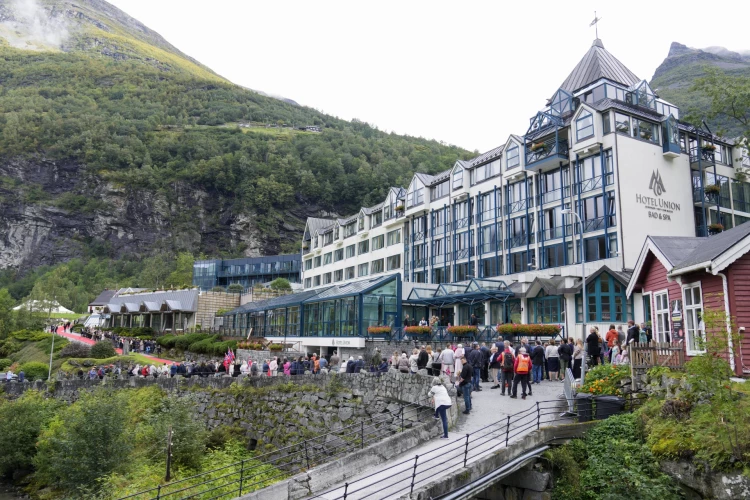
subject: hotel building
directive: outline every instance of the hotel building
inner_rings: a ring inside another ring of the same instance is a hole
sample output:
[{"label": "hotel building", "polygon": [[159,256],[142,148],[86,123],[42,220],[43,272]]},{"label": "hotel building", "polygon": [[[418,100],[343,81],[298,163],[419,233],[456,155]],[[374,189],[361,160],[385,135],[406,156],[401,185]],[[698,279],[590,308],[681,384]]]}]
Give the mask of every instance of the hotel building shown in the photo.
[{"label": "hotel building", "polygon": [[[586,325],[624,324],[628,320],[644,321],[654,308],[641,294],[626,291],[646,236],[703,236],[750,221],[750,183],[738,181],[737,171],[749,162],[735,143],[680,121],[680,109],[665,101],[605,48],[598,38],[575,68],[525,125],[494,149],[433,175],[416,173],[407,187],[392,187],[383,202],[346,217],[334,219],[308,218],[302,242],[302,294],[234,312],[233,328],[273,338],[294,338],[309,346],[363,346],[368,326],[383,325],[399,328],[407,314],[416,320],[436,316],[445,324],[466,324],[473,313],[484,326],[510,322],[559,324],[568,335],[580,337]],[[585,301],[582,292],[582,266],[586,276]]]}]

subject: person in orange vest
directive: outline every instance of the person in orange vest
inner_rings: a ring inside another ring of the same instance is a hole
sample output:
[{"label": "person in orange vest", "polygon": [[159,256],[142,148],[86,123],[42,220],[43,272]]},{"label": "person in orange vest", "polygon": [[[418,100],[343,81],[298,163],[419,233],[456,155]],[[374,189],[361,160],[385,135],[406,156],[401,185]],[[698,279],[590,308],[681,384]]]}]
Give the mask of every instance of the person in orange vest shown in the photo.
[{"label": "person in orange vest", "polygon": [[521,347],[516,358],[514,365],[514,370],[515,374],[513,384],[513,389],[511,398],[517,398],[517,390],[519,382],[522,384],[522,399],[526,399],[526,395],[528,388],[528,374],[530,373],[532,364],[530,356],[526,352],[526,347]]}]

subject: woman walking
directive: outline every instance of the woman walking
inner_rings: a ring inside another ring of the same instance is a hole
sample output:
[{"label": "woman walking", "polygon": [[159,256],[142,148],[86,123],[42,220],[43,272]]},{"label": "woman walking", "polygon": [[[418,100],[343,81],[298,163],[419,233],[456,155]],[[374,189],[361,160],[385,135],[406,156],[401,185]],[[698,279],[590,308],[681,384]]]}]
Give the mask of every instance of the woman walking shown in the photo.
[{"label": "woman walking", "polygon": [[573,375],[575,379],[580,379],[581,375],[582,359],[585,354],[582,339],[576,339],[575,344],[573,358]]},{"label": "woman walking", "polygon": [[600,353],[600,337],[597,332],[595,327],[591,327],[589,335],[586,339],[588,355],[591,357],[591,366],[597,366],[599,361]]},{"label": "woman walking", "polygon": [[441,439],[448,439],[448,427],[447,412],[452,405],[451,400],[446,389],[442,383],[439,377],[434,377],[432,381],[432,386],[428,394],[432,399],[435,409],[434,419],[440,418],[442,420],[443,432]]}]

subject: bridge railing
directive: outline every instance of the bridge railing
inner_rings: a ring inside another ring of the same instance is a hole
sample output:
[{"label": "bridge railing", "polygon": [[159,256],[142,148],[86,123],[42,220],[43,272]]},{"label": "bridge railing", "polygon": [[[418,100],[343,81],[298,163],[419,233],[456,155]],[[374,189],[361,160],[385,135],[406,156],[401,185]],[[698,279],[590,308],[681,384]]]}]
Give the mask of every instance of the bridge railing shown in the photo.
[{"label": "bridge railing", "polygon": [[125,496],[118,500],[176,500],[199,499],[230,499],[263,488],[283,479],[330,461],[334,458],[369,445],[374,438],[380,439],[403,431],[414,425],[426,421],[433,412],[429,398],[414,403],[400,404],[396,411],[385,414],[378,414],[338,430],[318,435],[279,449],[208,471]]},{"label": "bridge railing", "polygon": [[[538,402],[527,410],[501,418],[498,422],[489,425],[446,443],[445,445],[402,461],[356,480],[318,494],[308,499],[343,500],[366,497],[373,500],[393,498],[413,493],[415,489],[423,486],[451,470],[466,466],[482,459],[502,446],[506,447],[512,442],[529,432],[555,422],[569,423],[578,415],[560,409],[567,409],[566,401],[562,399]],[[625,404],[624,411],[631,411],[641,401],[631,397]],[[590,419],[596,416],[590,409],[585,412]],[[375,476],[386,479],[374,481]],[[603,405],[608,404],[603,401],[596,404]]]}]

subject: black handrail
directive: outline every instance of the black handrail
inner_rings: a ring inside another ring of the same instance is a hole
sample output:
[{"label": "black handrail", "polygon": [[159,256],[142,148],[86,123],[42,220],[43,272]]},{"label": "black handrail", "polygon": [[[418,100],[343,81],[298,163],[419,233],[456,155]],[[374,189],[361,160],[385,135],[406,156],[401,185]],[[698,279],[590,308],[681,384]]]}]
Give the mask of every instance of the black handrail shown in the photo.
[{"label": "black handrail", "polygon": [[[210,498],[231,498],[255,490],[255,486],[265,487],[286,476],[290,476],[324,463],[337,456],[351,451],[352,444],[364,448],[368,438],[378,435],[382,437],[384,432],[392,434],[403,431],[415,421],[419,424],[425,411],[433,412],[429,399],[425,398],[416,402],[406,404],[400,403],[397,411],[388,413],[396,422],[397,426],[377,427],[388,420],[388,416],[376,415],[337,430],[317,435],[285,447],[254,457],[125,496],[118,500],[134,499],[143,500],[179,499],[183,500],[199,497],[226,487],[237,485],[237,487]],[[340,442],[323,446],[327,438],[332,436],[338,438]],[[190,482],[221,472],[219,476],[193,484]],[[271,477],[258,477],[271,472],[279,472]],[[251,461],[260,462],[256,464],[246,464]]]}]

